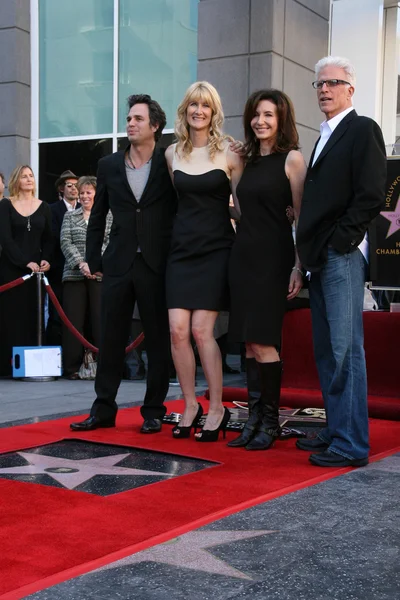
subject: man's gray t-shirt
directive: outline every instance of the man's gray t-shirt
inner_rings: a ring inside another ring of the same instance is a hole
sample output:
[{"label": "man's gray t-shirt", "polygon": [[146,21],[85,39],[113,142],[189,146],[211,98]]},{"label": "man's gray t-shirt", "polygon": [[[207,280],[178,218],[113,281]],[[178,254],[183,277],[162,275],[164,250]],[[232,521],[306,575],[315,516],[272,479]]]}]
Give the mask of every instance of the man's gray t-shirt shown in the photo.
[{"label": "man's gray t-shirt", "polygon": [[140,202],[141,197],[145,188],[149,177],[151,166],[152,159],[151,159],[141,167],[137,169],[132,166],[126,161],[125,162],[126,173],[129,185],[137,201]]}]

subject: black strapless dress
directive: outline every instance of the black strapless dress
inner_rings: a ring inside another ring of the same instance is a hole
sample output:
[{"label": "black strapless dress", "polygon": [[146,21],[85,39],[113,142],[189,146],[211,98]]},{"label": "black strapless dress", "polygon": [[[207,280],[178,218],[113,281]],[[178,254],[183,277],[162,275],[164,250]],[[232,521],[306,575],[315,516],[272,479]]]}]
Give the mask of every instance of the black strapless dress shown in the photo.
[{"label": "black strapless dress", "polygon": [[[189,174],[190,164],[183,163],[184,171],[179,168],[174,168],[174,182],[178,195],[178,211],[174,223],[171,248],[166,271],[167,304],[168,308],[198,309],[218,311],[228,308],[229,302],[228,271],[229,258],[235,235],[230,219],[229,211],[230,183],[226,172],[208,159],[206,166],[207,170],[199,174]],[[192,160],[205,162],[204,148],[194,148]],[[182,165],[183,160],[176,165]]]}]

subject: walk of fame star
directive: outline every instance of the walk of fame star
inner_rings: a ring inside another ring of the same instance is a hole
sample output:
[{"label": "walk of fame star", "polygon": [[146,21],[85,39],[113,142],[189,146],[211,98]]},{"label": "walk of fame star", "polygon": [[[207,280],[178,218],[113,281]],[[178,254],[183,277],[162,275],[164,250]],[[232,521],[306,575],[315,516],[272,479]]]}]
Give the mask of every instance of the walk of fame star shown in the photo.
[{"label": "walk of fame star", "polygon": [[17,452],[19,456],[26,460],[28,464],[21,466],[17,466],[6,468],[0,468],[0,477],[4,477],[8,474],[13,475],[40,475],[47,474],[63,486],[68,489],[72,490],[97,475],[128,476],[159,476],[167,478],[173,476],[171,473],[115,466],[130,455],[129,453],[79,460],[73,460],[27,452]]},{"label": "walk of fame star", "polygon": [[389,221],[390,221],[390,225],[386,237],[386,239],[395,233],[400,229],[400,194],[394,211],[382,211],[380,214]]},{"label": "walk of fame star", "polygon": [[133,565],[148,561],[183,568],[248,580],[252,580],[253,578],[213,555],[207,549],[238,541],[250,539],[279,532],[275,530],[258,530],[236,531],[219,530],[217,531],[193,531],[169,541],[102,567],[97,571],[102,571],[119,567]]}]

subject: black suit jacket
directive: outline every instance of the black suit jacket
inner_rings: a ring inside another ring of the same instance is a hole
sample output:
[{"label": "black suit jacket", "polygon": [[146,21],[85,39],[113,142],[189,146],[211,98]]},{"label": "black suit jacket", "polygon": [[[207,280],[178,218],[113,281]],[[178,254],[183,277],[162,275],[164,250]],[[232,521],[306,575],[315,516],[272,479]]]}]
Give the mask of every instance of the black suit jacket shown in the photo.
[{"label": "black suit jacket", "polygon": [[[162,273],[165,269],[170,246],[173,219],[176,213],[177,201],[176,194],[172,184],[165,158],[165,149],[156,147],[153,153],[150,174],[139,203],[135,198],[128,183],[125,166],[125,151],[118,152],[101,159],[98,166],[96,195],[88,226],[86,250],[86,258],[92,273],[99,271],[108,275],[121,276],[128,271],[134,260],[139,246],[146,264],[155,272]],[[107,214],[111,210],[113,221],[108,246],[102,257],[101,253]]]},{"label": "black suit jacket", "polygon": [[[50,282],[58,280],[61,282],[65,260],[64,256],[61,250],[60,243],[60,237],[61,229],[65,213],[67,212],[67,208],[63,200],[60,200],[50,205],[52,220],[52,228],[54,243],[52,258],[51,263],[51,268],[48,274]],[[75,209],[81,208],[81,204],[77,202]]]},{"label": "black suit jacket", "polygon": [[312,272],[320,270],[326,261],[328,244],[342,254],[355,251],[361,242],[370,223],[379,213],[384,205],[386,177],[386,155],[384,142],[381,130],[375,121],[367,117],[359,116],[354,109],[337,126],[312,167],[317,142],[311,157],[305,184],[299,221],[296,234],[296,244],[303,267]]}]

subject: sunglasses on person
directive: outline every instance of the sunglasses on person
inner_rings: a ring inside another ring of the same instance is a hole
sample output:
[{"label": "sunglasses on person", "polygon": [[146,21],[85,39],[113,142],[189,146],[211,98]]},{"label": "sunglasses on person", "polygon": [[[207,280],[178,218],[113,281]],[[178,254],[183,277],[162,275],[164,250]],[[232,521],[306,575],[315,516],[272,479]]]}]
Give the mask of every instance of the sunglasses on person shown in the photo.
[{"label": "sunglasses on person", "polygon": [[320,80],[312,82],[312,85],[314,89],[322,89],[322,88],[325,83],[328,88],[338,87],[336,86],[340,85],[351,85],[350,83],[344,80],[338,79],[328,79],[326,80]]}]

